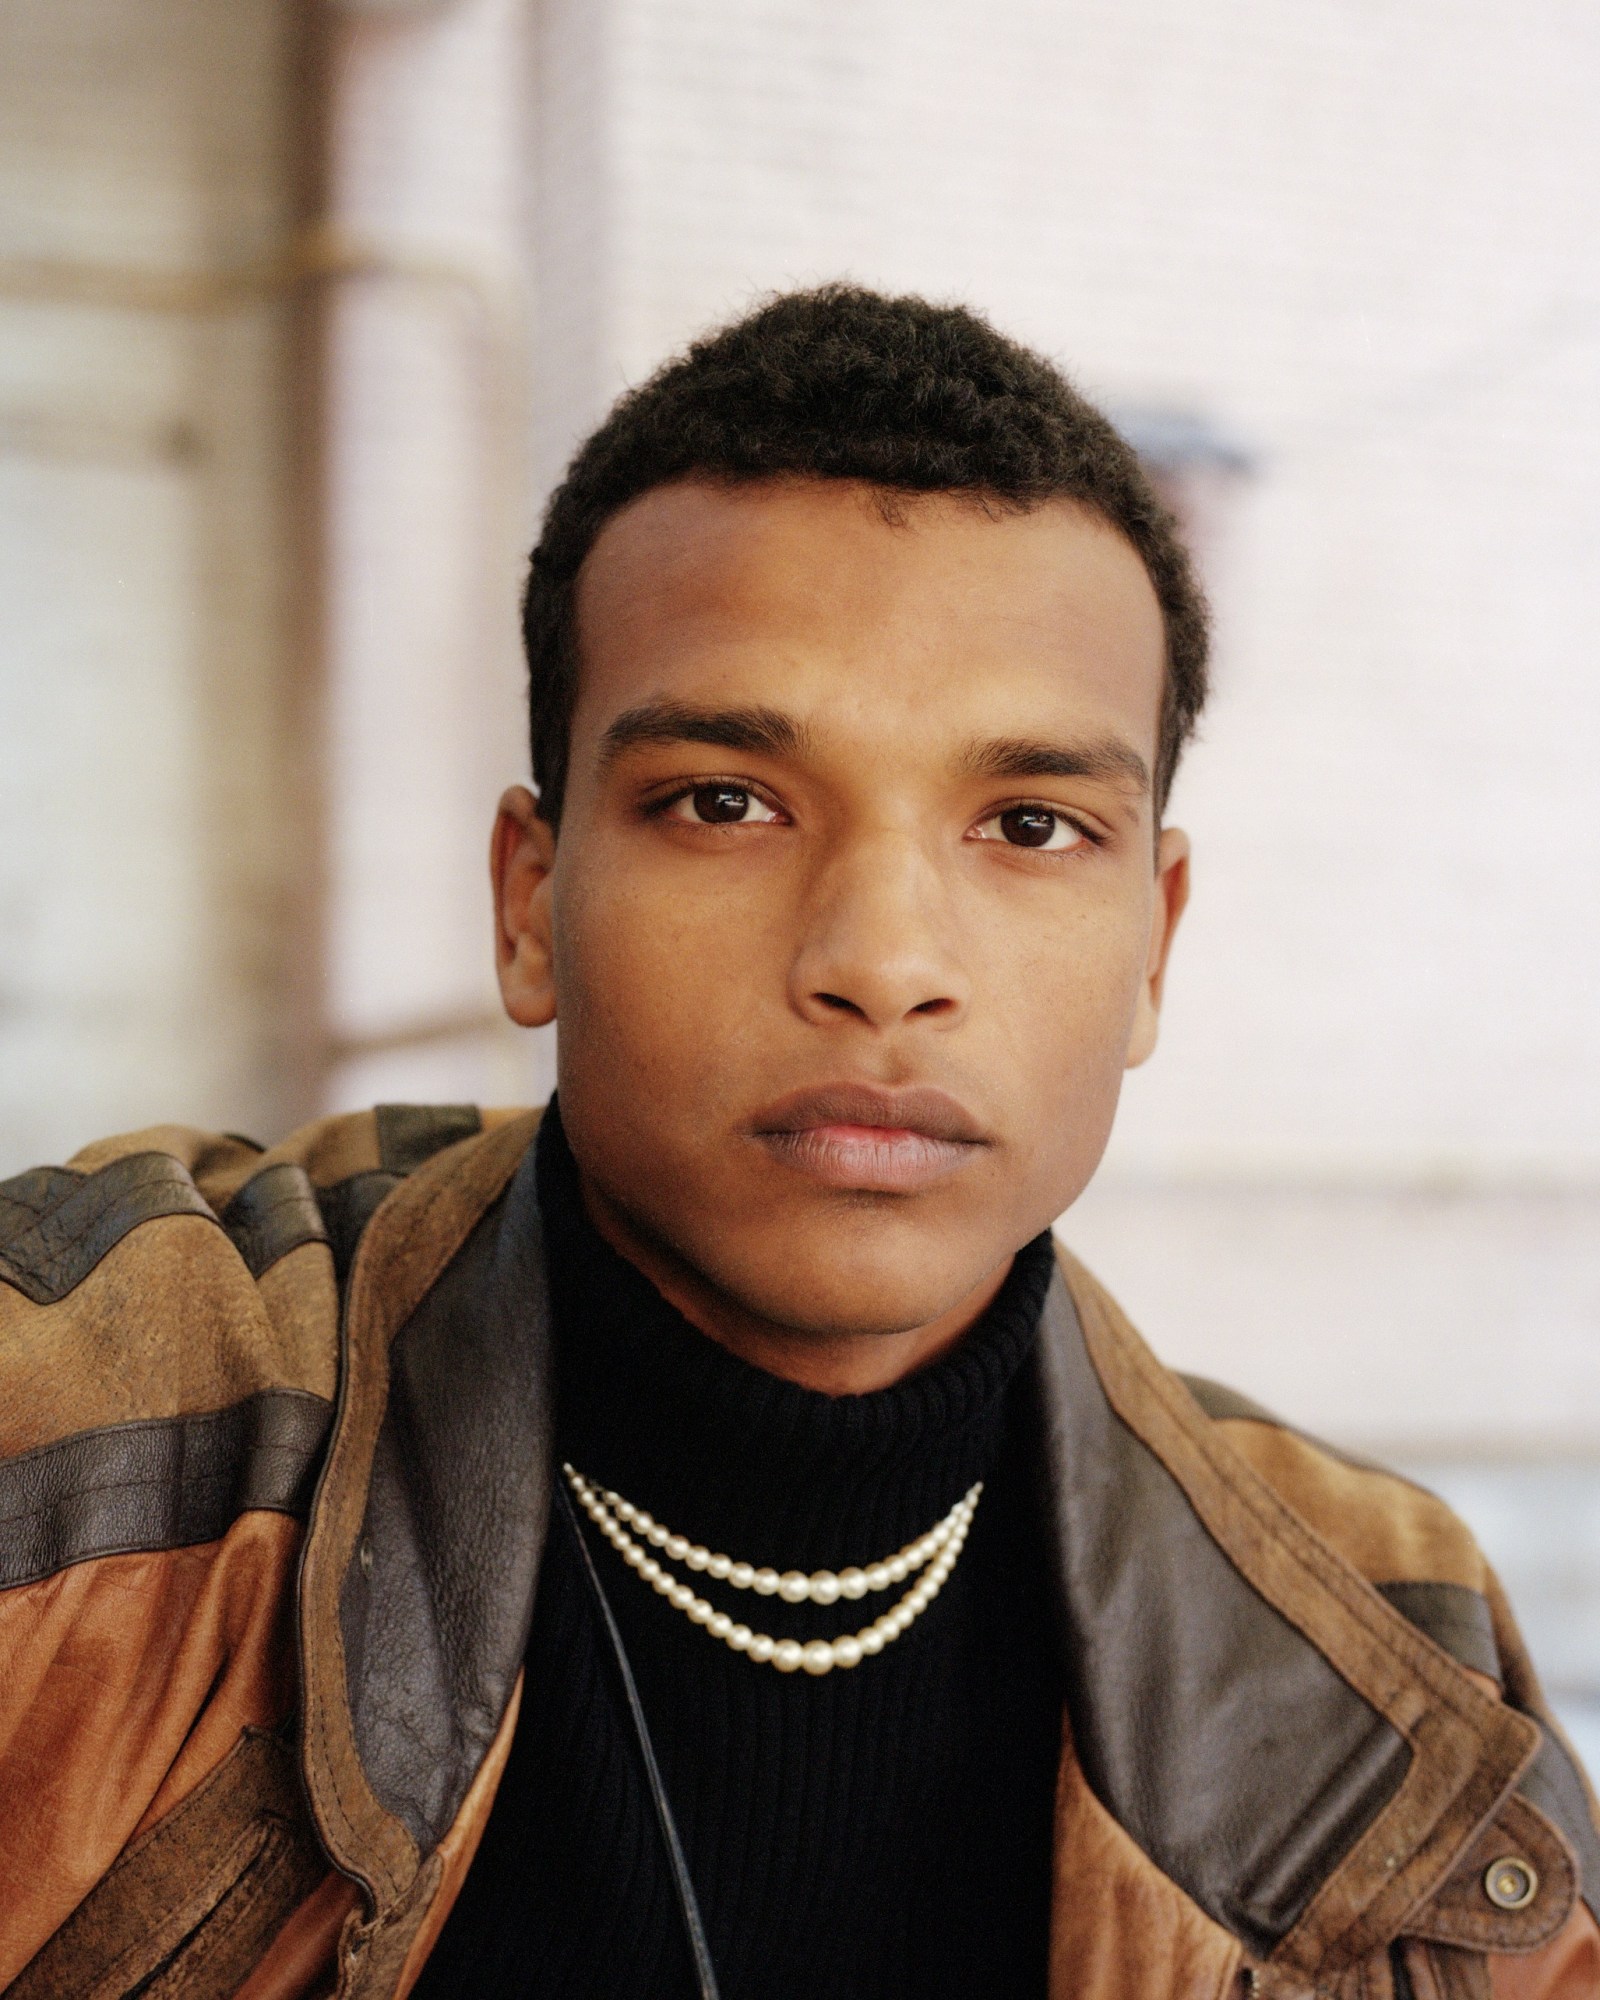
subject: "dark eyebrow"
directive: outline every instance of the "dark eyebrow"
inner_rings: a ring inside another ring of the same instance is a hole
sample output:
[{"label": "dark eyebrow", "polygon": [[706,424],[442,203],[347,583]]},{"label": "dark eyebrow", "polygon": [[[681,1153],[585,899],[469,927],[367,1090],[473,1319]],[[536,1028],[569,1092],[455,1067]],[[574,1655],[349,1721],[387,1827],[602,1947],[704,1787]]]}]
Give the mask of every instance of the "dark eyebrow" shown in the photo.
[{"label": "dark eyebrow", "polygon": [[755,754],[794,756],[804,749],[805,731],[794,719],[773,708],[761,706],[709,708],[667,700],[648,702],[623,712],[606,728],[601,747],[601,766],[609,764],[627,749],[644,744],[691,742]]},{"label": "dark eyebrow", "polygon": [[958,762],[964,775],[997,778],[1085,777],[1113,782],[1145,795],[1150,789],[1150,773],[1143,758],[1119,739],[1110,737],[1084,743],[1065,743],[1028,739],[995,739],[971,744]]}]

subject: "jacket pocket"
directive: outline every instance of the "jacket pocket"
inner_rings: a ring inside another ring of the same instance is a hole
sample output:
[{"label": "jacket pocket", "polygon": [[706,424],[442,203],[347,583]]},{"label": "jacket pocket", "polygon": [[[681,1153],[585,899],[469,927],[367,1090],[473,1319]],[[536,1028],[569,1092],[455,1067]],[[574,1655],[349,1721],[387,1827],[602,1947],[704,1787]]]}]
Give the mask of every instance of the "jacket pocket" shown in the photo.
[{"label": "jacket pocket", "polygon": [[124,1852],[92,1892],[7,1989],[7,2000],[129,2000],[220,2000],[236,1991],[287,1917],[329,1871],[307,1821],[292,1753],[277,1736],[249,1729],[200,1787]]}]

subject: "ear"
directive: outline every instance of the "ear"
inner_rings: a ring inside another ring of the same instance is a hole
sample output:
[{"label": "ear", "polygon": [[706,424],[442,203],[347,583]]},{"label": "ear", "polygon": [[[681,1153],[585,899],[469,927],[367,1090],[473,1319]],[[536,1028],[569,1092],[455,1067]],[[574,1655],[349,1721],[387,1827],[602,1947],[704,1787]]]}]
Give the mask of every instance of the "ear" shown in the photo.
[{"label": "ear", "polygon": [[512,1020],[525,1027],[544,1026],[556,1018],[552,938],[551,877],[555,856],[555,832],[539,813],[537,801],[525,787],[509,788],[500,801],[491,841],[490,862],[494,897],[496,964],[504,1008]]},{"label": "ear", "polygon": [[1165,829],[1160,836],[1156,857],[1156,876],[1149,942],[1125,1066],[1131,1069],[1146,1061],[1156,1046],[1163,987],[1171,945],[1190,892],[1190,845],[1187,835],[1176,829]]}]

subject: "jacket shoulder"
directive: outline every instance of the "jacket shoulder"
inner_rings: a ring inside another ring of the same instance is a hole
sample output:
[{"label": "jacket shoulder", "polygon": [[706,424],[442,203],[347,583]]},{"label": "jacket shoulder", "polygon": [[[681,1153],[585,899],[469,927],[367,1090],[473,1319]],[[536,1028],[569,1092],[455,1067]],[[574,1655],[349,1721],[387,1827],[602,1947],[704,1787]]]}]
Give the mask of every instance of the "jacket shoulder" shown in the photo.
[{"label": "jacket shoulder", "polygon": [[1298,1515],[1369,1581],[1380,1587],[1439,1582],[1485,1593],[1491,1574],[1471,1531],[1444,1501],[1409,1478],[1308,1435],[1232,1389],[1198,1376],[1182,1375],[1179,1379],[1232,1447]]},{"label": "jacket shoulder", "polygon": [[[269,1432],[309,1398],[320,1410],[294,1416],[290,1429],[325,1428],[338,1373],[339,1289],[361,1236],[380,1203],[409,1173],[446,1147],[469,1141],[501,1117],[469,1107],[383,1106],[319,1120],[269,1149],[237,1136],[164,1125],[99,1141],[63,1165],[37,1168],[0,1183],[0,1464],[131,1426],[161,1425],[172,1455],[192,1459],[195,1439],[166,1432],[205,1422],[255,1435],[264,1423]],[[73,1462],[97,1455],[78,1444]]]}]

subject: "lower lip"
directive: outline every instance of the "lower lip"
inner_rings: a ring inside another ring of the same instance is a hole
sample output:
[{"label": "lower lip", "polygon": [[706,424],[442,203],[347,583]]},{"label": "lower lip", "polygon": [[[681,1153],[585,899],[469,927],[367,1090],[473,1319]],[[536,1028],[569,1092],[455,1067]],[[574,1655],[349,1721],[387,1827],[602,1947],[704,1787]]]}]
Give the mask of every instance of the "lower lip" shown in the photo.
[{"label": "lower lip", "polygon": [[938,1139],[909,1129],[846,1125],[822,1125],[794,1132],[769,1132],[758,1135],[765,1146],[781,1160],[827,1186],[855,1192],[913,1193],[939,1183],[967,1164],[978,1149],[975,1143]]}]

